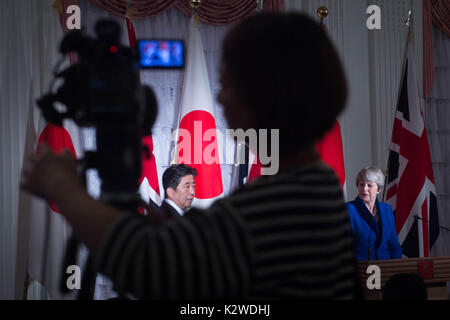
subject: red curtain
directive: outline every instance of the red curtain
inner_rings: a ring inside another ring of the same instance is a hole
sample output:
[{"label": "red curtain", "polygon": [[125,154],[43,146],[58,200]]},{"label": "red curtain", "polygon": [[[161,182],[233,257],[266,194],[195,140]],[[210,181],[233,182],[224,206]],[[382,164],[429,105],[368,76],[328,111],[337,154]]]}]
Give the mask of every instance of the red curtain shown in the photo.
[{"label": "red curtain", "polygon": [[284,10],[284,0],[265,0],[264,3],[264,11],[275,12],[283,12]]},{"label": "red curtain", "polygon": [[426,97],[433,86],[434,78],[434,59],[433,46],[432,27],[433,23],[442,31],[450,37],[450,2],[447,0],[423,0],[423,56],[424,90],[424,97]]},{"label": "red curtain", "polygon": [[[235,22],[255,13],[257,2],[256,0],[230,0],[226,1],[220,0],[202,0],[201,4],[197,10],[198,15],[201,22],[214,25],[227,25]],[[265,0],[263,9],[264,11],[275,12],[284,11],[284,0]],[[191,16],[192,12],[190,4],[190,0],[178,0],[176,7],[185,13],[186,15]]]},{"label": "red curtain", "polygon": [[450,2],[447,0],[431,0],[432,16],[433,23],[440,28],[440,30],[447,34],[450,38]]},{"label": "red curtain", "polygon": [[[216,25],[227,25],[239,20],[255,12],[256,8],[256,0],[231,0],[227,1],[219,0],[211,0],[207,1],[203,0],[197,11],[200,22]],[[179,0],[175,6],[189,16],[193,13],[190,4],[190,0]]]},{"label": "red curtain", "polygon": [[[225,25],[230,24],[254,13],[256,9],[257,0],[202,0],[200,5],[197,11],[201,22],[214,25]],[[93,3],[108,12],[120,16],[125,16],[129,1],[134,11],[133,18],[138,19],[146,18],[157,14],[175,5],[179,9],[189,16],[193,13],[190,4],[190,0],[135,0],[131,1],[127,0],[89,0]],[[284,0],[264,0],[264,11],[270,11],[275,12],[284,10]]]},{"label": "red curtain", "polygon": [[[178,0],[134,0],[130,2],[132,8],[136,10],[133,14],[133,19],[141,19],[149,17],[157,14],[173,6]],[[89,0],[98,6],[108,12],[119,16],[124,17],[127,11],[129,0]]]}]

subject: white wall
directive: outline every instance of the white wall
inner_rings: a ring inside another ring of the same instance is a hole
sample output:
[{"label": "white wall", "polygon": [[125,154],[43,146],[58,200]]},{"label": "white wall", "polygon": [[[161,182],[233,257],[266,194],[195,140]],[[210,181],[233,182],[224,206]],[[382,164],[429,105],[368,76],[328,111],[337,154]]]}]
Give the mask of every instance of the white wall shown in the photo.
[{"label": "white wall", "polygon": [[344,159],[346,168],[347,196],[348,199],[353,199],[356,193],[354,178],[360,169],[372,163],[373,155],[370,145],[372,133],[369,95],[370,90],[369,81],[369,66],[368,59],[369,53],[368,34],[369,32],[366,27],[366,13],[367,6],[364,1],[352,0],[346,0],[344,10],[344,36],[343,40],[344,44],[343,55],[344,66],[346,70],[349,84],[349,100],[347,108],[342,117],[342,131],[344,151]]}]

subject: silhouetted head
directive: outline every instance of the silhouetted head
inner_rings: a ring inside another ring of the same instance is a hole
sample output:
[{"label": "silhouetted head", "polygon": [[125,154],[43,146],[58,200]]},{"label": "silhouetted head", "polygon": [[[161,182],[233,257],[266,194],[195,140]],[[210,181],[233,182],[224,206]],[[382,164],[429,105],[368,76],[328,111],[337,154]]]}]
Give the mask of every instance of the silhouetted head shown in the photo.
[{"label": "silhouetted head", "polygon": [[427,291],[423,279],[419,275],[412,273],[399,273],[391,277],[386,283],[383,289],[383,300],[427,300]]},{"label": "silhouetted head", "polygon": [[227,35],[224,41],[221,71],[221,79],[222,89],[217,98],[224,108],[224,112],[231,129],[241,128],[245,130],[249,128],[262,129],[280,129],[280,154],[294,153],[310,145],[323,136],[332,126],[337,117],[344,108],[347,95],[347,86],[343,68],[337,53],[324,30],[310,18],[297,12],[287,14],[257,14],[234,26]]}]

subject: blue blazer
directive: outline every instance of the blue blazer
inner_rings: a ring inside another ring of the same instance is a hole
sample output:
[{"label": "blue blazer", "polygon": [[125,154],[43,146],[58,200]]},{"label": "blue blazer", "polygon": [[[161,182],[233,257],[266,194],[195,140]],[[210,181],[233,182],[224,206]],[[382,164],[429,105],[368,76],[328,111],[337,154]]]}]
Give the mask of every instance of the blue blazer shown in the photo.
[{"label": "blue blazer", "polygon": [[[402,257],[402,251],[395,228],[395,222],[392,209],[389,204],[376,200],[375,204],[380,218],[380,223],[379,225],[363,201],[358,196],[352,201],[346,203],[355,240],[355,252],[357,260],[373,260],[398,259]],[[370,247],[370,259],[369,258],[369,245]]]}]

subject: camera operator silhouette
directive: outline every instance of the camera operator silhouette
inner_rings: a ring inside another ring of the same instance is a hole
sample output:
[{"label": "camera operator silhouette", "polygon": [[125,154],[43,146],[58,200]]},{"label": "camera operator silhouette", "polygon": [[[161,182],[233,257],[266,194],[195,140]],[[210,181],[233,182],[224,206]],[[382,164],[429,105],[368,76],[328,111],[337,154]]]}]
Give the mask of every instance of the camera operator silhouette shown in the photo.
[{"label": "camera operator silhouette", "polygon": [[347,89],[343,68],[336,52],[328,37],[319,25],[307,16],[296,13],[284,14],[262,14],[254,15],[233,26],[224,40],[218,101],[222,104],[229,127],[235,129],[279,129],[280,170],[273,176],[263,176],[226,197],[216,201],[208,210],[192,208],[188,214],[159,225],[152,224],[146,216],[131,214],[90,197],[78,179],[74,163],[67,155],[59,156],[44,147],[40,154],[29,157],[22,183],[24,188],[37,195],[55,202],[78,236],[93,252],[95,269],[111,278],[117,292],[144,299],[288,298],[321,299],[353,299],[361,296],[353,249],[352,232],[339,181],[334,172],[321,161],[314,147],[315,142],[329,130],[346,105]]}]

